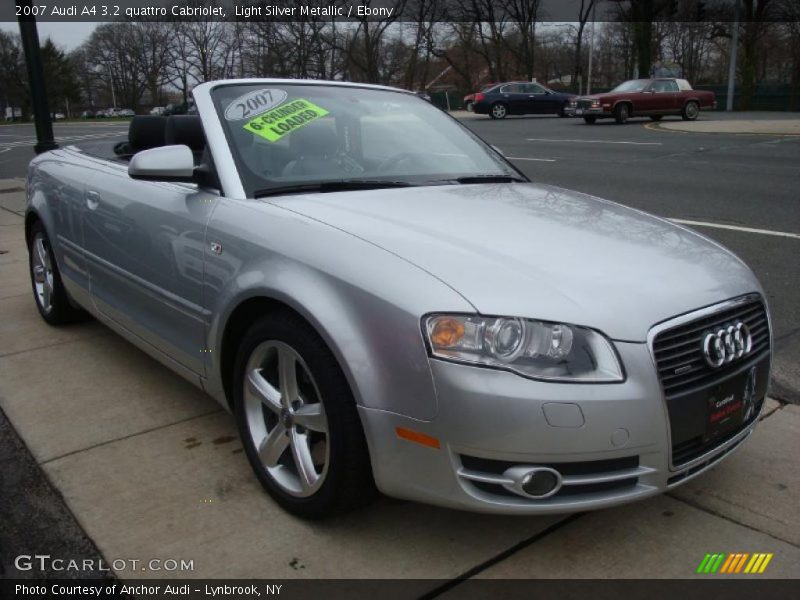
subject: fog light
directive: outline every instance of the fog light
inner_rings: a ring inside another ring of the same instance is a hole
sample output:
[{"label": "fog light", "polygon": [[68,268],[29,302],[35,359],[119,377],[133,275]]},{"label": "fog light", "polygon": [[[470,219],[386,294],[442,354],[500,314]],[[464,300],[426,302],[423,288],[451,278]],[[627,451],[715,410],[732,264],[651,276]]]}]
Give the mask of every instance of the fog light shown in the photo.
[{"label": "fog light", "polygon": [[545,497],[553,493],[560,486],[560,477],[557,472],[547,469],[543,469],[530,472],[524,476],[521,485],[521,489],[530,496],[537,497]]}]

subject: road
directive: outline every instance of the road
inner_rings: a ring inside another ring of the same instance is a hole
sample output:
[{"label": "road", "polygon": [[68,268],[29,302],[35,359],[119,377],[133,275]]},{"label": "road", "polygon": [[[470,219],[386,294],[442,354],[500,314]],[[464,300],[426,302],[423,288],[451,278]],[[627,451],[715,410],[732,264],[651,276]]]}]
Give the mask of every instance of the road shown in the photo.
[{"label": "road", "polygon": [[[562,119],[550,116],[514,117],[495,122],[487,117],[462,113],[460,117],[473,131],[498,148],[534,181],[570,188],[615,201],[668,218],[680,220],[730,248],[754,269],[766,289],[772,313],[776,348],[772,392],[776,398],[800,404],[800,302],[796,301],[800,282],[800,136],[702,134],[662,130],[648,120],[638,120],[621,127],[608,120],[589,127],[579,119]],[[35,133],[32,124],[0,126],[0,178],[22,177],[31,156]],[[93,139],[125,137],[127,123],[95,121],[83,123],[56,123],[53,131],[61,144]],[[748,119],[781,119],[797,115],[782,113],[748,113]],[[741,114],[712,113],[701,116],[705,120],[741,119]]]},{"label": "road", "polygon": [[[665,217],[680,220],[731,249],[755,270],[766,291],[773,319],[776,352],[773,373],[772,394],[781,399],[800,404],[800,258],[800,136],[702,134],[666,131],[644,119],[620,126],[608,120],[589,126],[579,119],[564,119],[548,116],[512,117],[500,122],[478,115],[463,115],[462,121],[481,137],[499,148],[518,168],[535,181],[578,190]],[[731,117],[724,114],[703,115],[703,119],[725,120]],[[768,113],[747,116],[776,119],[787,115]]]},{"label": "road", "polygon": [[[28,163],[34,155],[32,148],[35,141],[35,131],[32,124],[11,124],[0,126],[0,179],[16,177],[24,177]],[[124,139],[129,125],[125,122],[113,121],[108,123],[101,120],[96,122],[76,123],[54,123],[54,134],[58,143],[62,145],[93,139],[116,138]]]}]

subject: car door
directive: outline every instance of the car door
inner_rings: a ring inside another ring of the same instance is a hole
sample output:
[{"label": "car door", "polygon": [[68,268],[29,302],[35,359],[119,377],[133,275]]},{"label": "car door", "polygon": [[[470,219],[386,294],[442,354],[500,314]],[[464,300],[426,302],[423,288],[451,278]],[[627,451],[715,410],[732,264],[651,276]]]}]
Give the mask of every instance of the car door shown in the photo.
[{"label": "car door", "polygon": [[648,111],[654,113],[659,113],[670,112],[674,110],[677,102],[677,84],[671,80],[655,80],[650,87],[650,98],[648,102]]},{"label": "car door", "polygon": [[527,97],[526,104],[527,108],[526,112],[536,114],[547,114],[556,112],[555,101],[551,94],[541,85],[534,83],[524,84],[524,91]]},{"label": "car door", "polygon": [[528,97],[524,92],[522,84],[513,83],[502,86],[499,90],[502,101],[507,104],[510,113],[519,115],[527,112]]},{"label": "car door", "polygon": [[218,198],[215,192],[200,189],[193,184],[141,181],[130,179],[125,166],[108,163],[88,181],[84,229],[84,241],[93,301],[97,310],[195,374],[203,375],[205,318],[202,300],[203,253],[206,225]]}]

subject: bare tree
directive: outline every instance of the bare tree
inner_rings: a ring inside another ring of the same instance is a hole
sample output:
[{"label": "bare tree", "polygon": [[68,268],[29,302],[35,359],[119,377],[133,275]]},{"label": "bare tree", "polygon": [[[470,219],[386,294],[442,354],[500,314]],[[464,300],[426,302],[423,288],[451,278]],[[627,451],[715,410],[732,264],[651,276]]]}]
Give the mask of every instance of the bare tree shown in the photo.
[{"label": "bare tree", "polygon": [[583,37],[586,25],[592,13],[595,4],[595,0],[580,0],[580,5],[578,11],[578,19],[576,27],[574,58],[574,62],[571,85],[573,91],[578,92],[580,84],[583,78]]}]

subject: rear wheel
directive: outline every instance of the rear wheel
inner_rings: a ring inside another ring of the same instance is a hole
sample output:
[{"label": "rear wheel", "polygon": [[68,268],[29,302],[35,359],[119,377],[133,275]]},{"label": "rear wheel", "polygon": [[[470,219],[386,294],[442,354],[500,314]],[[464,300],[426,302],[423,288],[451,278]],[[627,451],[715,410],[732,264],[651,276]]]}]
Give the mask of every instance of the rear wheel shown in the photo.
[{"label": "rear wheel", "polygon": [[698,104],[694,101],[688,101],[684,106],[682,110],[682,116],[683,120],[688,121],[692,121],[696,120],[699,114],[699,108]]},{"label": "rear wheel", "polygon": [[650,118],[651,120],[656,122],[661,120],[663,116],[664,115],[651,115]]},{"label": "rear wheel", "polygon": [[594,116],[584,116],[583,118],[586,124],[595,124],[596,122],[596,117]]},{"label": "rear wheel", "polygon": [[630,106],[626,103],[620,103],[615,107],[614,112],[614,117],[617,124],[626,124],[630,116]]},{"label": "rear wheel", "polygon": [[336,360],[324,342],[308,324],[292,312],[275,312],[257,321],[245,335],[239,349],[234,369],[234,410],[245,453],[259,481],[276,502],[289,512],[304,518],[317,519],[346,511],[366,503],[375,496],[367,446],[353,397],[348,384]]},{"label": "rear wheel", "polygon": [[496,102],[491,106],[490,110],[490,114],[491,118],[496,119],[503,119],[507,116],[508,112],[506,105],[500,102]]},{"label": "rear wheel", "polygon": [[73,306],[63,285],[53,251],[47,234],[41,222],[37,221],[31,228],[29,236],[29,267],[33,293],[37,309],[44,320],[51,325],[61,325],[85,319],[88,315],[77,307]]}]

